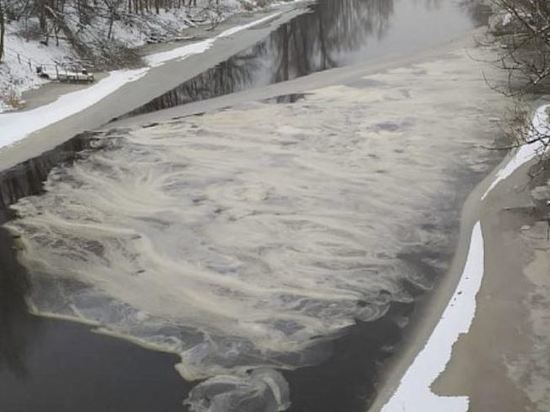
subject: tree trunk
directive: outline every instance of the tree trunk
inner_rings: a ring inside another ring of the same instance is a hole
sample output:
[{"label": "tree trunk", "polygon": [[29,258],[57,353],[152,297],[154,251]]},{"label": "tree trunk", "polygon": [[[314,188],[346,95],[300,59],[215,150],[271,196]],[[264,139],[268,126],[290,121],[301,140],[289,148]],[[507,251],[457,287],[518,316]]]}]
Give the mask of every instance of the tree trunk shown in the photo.
[{"label": "tree trunk", "polygon": [[4,9],[3,0],[0,0],[0,61],[1,63],[4,53],[4,45],[5,25],[5,13]]},{"label": "tree trunk", "polygon": [[49,37],[47,20],[46,13],[46,6],[45,1],[47,0],[43,0],[39,2],[39,23],[41,32],[44,37],[43,43],[44,41],[45,45],[48,45],[48,39]]},{"label": "tree trunk", "polygon": [[113,23],[114,25],[115,12],[113,11],[111,11],[109,23],[108,33],[107,37],[110,41],[112,35]]}]

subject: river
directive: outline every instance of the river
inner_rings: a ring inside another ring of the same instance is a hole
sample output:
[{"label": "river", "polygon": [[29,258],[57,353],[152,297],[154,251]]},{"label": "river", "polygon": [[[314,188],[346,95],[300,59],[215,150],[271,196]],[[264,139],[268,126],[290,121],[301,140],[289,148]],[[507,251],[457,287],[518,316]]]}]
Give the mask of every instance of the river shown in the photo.
[{"label": "river", "polygon": [[[0,409],[8,411],[179,411],[192,405],[198,411],[268,412],[278,410],[363,412],[374,395],[380,364],[393,353],[416,302],[444,271],[452,251],[461,200],[495,161],[479,150],[469,153],[475,128],[488,140],[493,130],[473,123],[474,107],[493,101],[484,94],[472,104],[455,104],[449,72],[468,73],[465,67],[448,63],[355,79],[352,90],[325,88],[310,95],[294,94],[188,119],[180,123],[106,133],[90,133],[2,175],[3,205],[14,203],[18,218],[4,208],[3,215],[16,242],[2,229],[0,384]],[[142,106],[130,116],[280,82],[337,67],[374,62],[432,47],[460,36],[484,22],[484,11],[473,4],[447,1],[323,0],[252,47]],[[27,301],[35,312],[100,324],[110,335],[93,334],[88,325],[27,315]],[[439,70],[445,73],[438,89],[430,87],[430,76],[415,89],[414,80],[424,72],[437,77]],[[424,93],[413,110],[408,98]],[[454,123],[454,110],[470,123]],[[454,141],[461,128],[473,133]],[[448,128],[432,125],[440,115]],[[20,263],[14,259],[14,246],[20,249]],[[175,355],[144,349],[149,346]]]},{"label": "river", "polygon": [[[476,2],[458,2],[441,0],[387,1],[348,0],[342,1],[322,0],[309,7],[309,11],[280,26],[264,40],[158,97],[128,114],[129,116],[153,111],[288,80],[329,69],[396,56],[410,55],[421,49],[450,41],[471,29],[486,23],[488,10]],[[299,96],[280,96],[279,102]]]}]

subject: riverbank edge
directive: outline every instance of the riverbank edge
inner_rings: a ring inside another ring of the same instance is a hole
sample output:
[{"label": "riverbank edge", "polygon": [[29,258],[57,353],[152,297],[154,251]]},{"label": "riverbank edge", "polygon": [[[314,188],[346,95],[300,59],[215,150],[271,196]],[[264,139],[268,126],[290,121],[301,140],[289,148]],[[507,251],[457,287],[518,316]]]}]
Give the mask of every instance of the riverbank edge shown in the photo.
[{"label": "riverbank edge", "polygon": [[[471,326],[470,332],[457,341],[454,356],[447,369],[434,384],[435,390],[447,396],[459,394],[468,396],[470,410],[497,410],[505,412],[526,411],[548,411],[549,404],[550,372],[547,351],[549,335],[544,323],[547,318],[550,299],[548,273],[550,267],[548,239],[549,227],[546,207],[533,196],[532,190],[546,187],[549,178],[548,160],[534,155],[527,159],[523,159],[519,149],[506,165],[515,169],[504,178],[497,175],[496,182],[483,197],[480,207],[480,222],[484,226],[486,251],[484,281],[477,297],[478,310]],[[530,112],[536,119],[544,109],[548,114],[548,95],[530,103]]]},{"label": "riverbank edge", "polygon": [[409,329],[403,340],[406,344],[397,355],[388,362],[385,375],[381,376],[375,401],[368,410],[374,412],[382,409],[397,390],[403,377],[428,341],[448,304],[461,278],[466,262],[474,226],[480,219],[481,196],[493,181],[498,170],[509,161],[509,155],[495,167],[491,173],[482,180],[468,196],[462,208],[460,221],[459,238],[456,250],[449,270],[425,301],[417,307],[416,324]]},{"label": "riverbank edge", "polygon": [[[489,197],[493,194],[501,195],[506,188],[508,181],[521,181],[525,183],[529,181],[529,172],[539,159],[533,159],[520,166],[509,177],[495,185],[498,180],[498,173],[514,159],[515,151],[509,151],[502,160],[469,194],[462,208],[460,223],[459,241],[449,270],[434,291],[419,308],[420,313],[415,316],[418,321],[415,327],[409,328],[409,334],[403,337],[407,344],[396,357],[392,358],[388,363],[385,376],[381,377],[377,395],[375,400],[368,410],[372,412],[379,411],[385,406],[396,391],[400,384],[402,379],[430,338],[444,311],[449,304],[463,273],[466,264],[474,226],[479,222],[483,231],[489,216],[497,214],[501,208],[485,196]],[[468,395],[457,390],[457,386],[444,379],[451,365],[456,359],[455,349],[457,344],[461,343],[462,339],[470,333],[480,308],[477,307],[469,331],[458,338],[453,344],[451,358],[436,380],[432,384],[432,390],[436,395],[449,396],[461,396]],[[487,283],[487,277],[497,276],[494,270],[486,270],[489,265],[494,266],[496,262],[490,262],[490,255],[484,258],[484,271],[481,288]],[[496,246],[489,243],[494,236],[483,235],[483,249],[487,250]],[[480,301],[480,292],[476,296],[476,303]],[[536,106],[530,111],[535,112]],[[528,262],[523,262],[525,267]]]}]

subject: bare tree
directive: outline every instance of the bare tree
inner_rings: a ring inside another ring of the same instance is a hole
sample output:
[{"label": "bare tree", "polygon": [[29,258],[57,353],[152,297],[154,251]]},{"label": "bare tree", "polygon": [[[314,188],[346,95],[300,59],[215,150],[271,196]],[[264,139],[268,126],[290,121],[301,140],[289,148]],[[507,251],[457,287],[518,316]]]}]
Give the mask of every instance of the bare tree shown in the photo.
[{"label": "bare tree", "polygon": [[495,42],[499,44],[501,52],[495,64],[509,74],[506,88],[496,87],[501,93],[517,98],[517,105],[512,120],[509,134],[513,143],[505,148],[520,146],[526,144],[537,143],[541,145],[541,159],[545,159],[546,149],[550,141],[550,129],[540,126],[546,122],[540,120],[540,112],[534,122],[528,110],[523,109],[525,99],[538,94],[547,94],[550,83],[550,2],[546,0],[491,0],[500,12],[498,23],[493,25],[492,30]]},{"label": "bare tree", "polygon": [[499,66],[509,72],[509,94],[519,95],[529,93],[538,92],[542,87],[547,86],[550,79],[550,3],[546,0],[491,0],[502,12],[502,23],[493,32],[504,47],[499,60]]},{"label": "bare tree", "polygon": [[3,4],[3,0],[0,0],[0,61],[1,63],[4,53],[4,46],[5,26],[5,9]]},{"label": "bare tree", "polygon": [[[109,16],[109,25],[107,37],[110,40],[112,36],[113,25],[115,20],[118,16],[119,10],[122,6],[125,0],[102,0],[108,10]],[[156,4],[158,5],[158,0],[157,0]]]}]

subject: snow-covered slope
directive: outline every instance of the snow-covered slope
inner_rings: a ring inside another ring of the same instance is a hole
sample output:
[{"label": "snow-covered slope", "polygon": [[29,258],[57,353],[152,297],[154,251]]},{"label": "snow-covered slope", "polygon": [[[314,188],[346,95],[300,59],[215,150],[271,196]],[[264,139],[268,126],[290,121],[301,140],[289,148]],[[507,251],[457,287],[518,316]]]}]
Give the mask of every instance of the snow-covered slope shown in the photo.
[{"label": "snow-covered slope", "polygon": [[[246,8],[247,9],[255,7],[255,3],[242,2],[238,0],[223,0],[222,5],[216,9],[208,8],[208,0],[198,0],[198,7],[167,10],[160,10],[159,14],[152,12],[142,15],[115,21],[112,28],[112,34],[108,39],[108,20],[98,16],[83,30],[77,27],[76,11],[67,7],[65,20],[70,28],[80,41],[90,48],[92,55],[115,54],[117,49],[139,47],[150,41],[162,41],[182,35],[182,30],[198,24],[210,25]],[[21,103],[20,96],[24,91],[38,87],[47,81],[36,76],[36,67],[42,65],[71,62],[78,58],[77,53],[66,40],[50,38],[47,46],[39,42],[38,19],[31,19],[27,22],[17,21],[8,23],[5,40],[5,56],[0,65],[0,112],[12,109]]]}]

